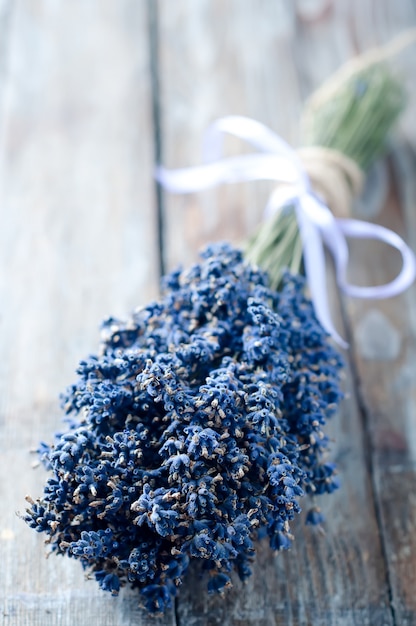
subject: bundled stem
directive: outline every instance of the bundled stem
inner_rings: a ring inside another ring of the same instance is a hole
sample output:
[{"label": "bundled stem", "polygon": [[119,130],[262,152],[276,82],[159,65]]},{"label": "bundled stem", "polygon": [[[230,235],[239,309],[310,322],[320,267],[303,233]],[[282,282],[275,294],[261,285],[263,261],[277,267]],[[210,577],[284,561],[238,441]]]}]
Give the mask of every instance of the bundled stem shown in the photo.
[{"label": "bundled stem", "polygon": [[[364,173],[382,153],[385,148],[388,134],[404,107],[405,101],[404,89],[401,84],[393,75],[386,63],[374,61],[370,63],[361,63],[351,72],[348,68],[336,76],[315,93],[307,103],[303,114],[302,133],[303,146],[318,146],[331,149],[352,160]],[[246,247],[246,256],[249,261],[258,265],[268,271],[272,287],[276,289],[280,286],[283,270],[287,268],[296,273],[302,273],[302,248],[299,230],[293,206],[286,206],[261,225]]]},{"label": "bundled stem", "polygon": [[327,147],[340,152],[354,161],[362,170],[367,171],[376,158],[380,156],[385,148],[387,135],[403,109],[405,102],[405,96],[403,87],[385,63],[362,68],[344,82],[337,80],[331,89],[331,83],[317,92],[306,105],[302,123],[303,141],[304,145],[317,145]]}]

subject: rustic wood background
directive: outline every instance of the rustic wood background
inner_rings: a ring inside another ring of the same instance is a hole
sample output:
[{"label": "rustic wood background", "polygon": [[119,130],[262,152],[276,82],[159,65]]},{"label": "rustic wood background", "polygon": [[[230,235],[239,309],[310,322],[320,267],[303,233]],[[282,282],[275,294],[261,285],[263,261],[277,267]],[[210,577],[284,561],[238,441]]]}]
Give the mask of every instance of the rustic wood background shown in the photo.
[{"label": "rustic wood background", "polygon": [[[297,524],[295,545],[289,554],[273,555],[266,545],[260,547],[253,578],[244,586],[238,582],[225,598],[206,596],[201,582],[187,580],[174,609],[162,619],[150,619],[138,608],[135,594],[126,590],[116,600],[98,590],[94,582],[85,581],[79,563],[53,557],[45,561],[42,539],[15,515],[24,508],[24,495],[39,496],[46,476],[42,469],[33,470],[29,449],[60,427],[59,392],[73,380],[77,361],[97,347],[99,321],[109,314],[119,315],[157,295],[159,270],[191,262],[202,243],[219,238],[237,242],[258,223],[270,186],[266,183],[231,186],[197,196],[177,197],[157,194],[151,173],[158,159],[172,167],[198,164],[202,131],[215,117],[236,112],[260,119],[296,146],[299,115],[304,99],[345,60],[370,47],[383,43],[405,28],[416,25],[416,0],[0,0],[0,343],[0,621],[6,626],[127,626],[153,624],[184,626],[354,625],[401,626],[416,624],[416,289],[383,302],[339,301],[333,284],[331,290],[339,327],[351,341],[345,385],[349,395],[332,426],[334,455],[339,465],[343,488],[322,502],[327,519],[325,536]],[[376,168],[356,212],[397,230],[416,249],[416,47],[399,57],[396,68],[409,83],[410,105],[392,142],[390,156]],[[378,245],[354,245],[350,277],[362,284],[390,280],[399,263],[395,254]]]}]

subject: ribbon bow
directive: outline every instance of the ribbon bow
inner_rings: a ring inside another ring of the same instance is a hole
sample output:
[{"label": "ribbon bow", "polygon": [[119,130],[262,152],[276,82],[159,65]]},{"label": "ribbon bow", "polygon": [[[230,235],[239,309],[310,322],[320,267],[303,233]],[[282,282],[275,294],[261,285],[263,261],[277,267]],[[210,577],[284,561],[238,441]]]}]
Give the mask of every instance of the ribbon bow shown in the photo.
[{"label": "ribbon bow", "polygon": [[[313,192],[306,172],[295,150],[269,128],[255,120],[240,116],[227,116],[217,120],[206,131],[203,146],[204,165],[196,167],[168,170],[162,167],[157,168],[156,179],[169,191],[177,193],[188,193],[200,191],[220,184],[253,180],[268,179],[290,185],[284,189],[278,188],[271,194],[264,213],[267,217],[289,203],[294,204],[302,241],[304,264],[311,295],[317,317],[324,328],[343,347],[349,346],[337,332],[332,322],[327,298],[325,272],[324,243],[334,258],[337,284],[341,291],[351,296],[368,299],[392,297],[407,289],[412,283],[416,274],[416,263],[414,254],[399,235],[384,227],[360,220],[335,218],[322,199]],[[383,241],[400,251],[403,263],[401,271],[395,279],[384,285],[363,287],[348,283],[346,278],[349,254],[346,237],[369,238]],[[223,133],[229,133],[252,144],[259,152],[228,158],[221,158]]]}]

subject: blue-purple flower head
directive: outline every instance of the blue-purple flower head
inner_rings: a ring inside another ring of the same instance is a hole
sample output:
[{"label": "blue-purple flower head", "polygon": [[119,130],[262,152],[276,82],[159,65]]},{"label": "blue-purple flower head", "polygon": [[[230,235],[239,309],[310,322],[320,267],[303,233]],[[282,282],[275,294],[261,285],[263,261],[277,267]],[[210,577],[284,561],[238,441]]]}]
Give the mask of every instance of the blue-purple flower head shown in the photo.
[{"label": "blue-purple flower head", "polygon": [[[139,589],[144,604],[150,612],[159,613],[170,606],[191,561],[199,562],[206,573],[209,593],[222,592],[231,585],[230,571],[236,570],[241,578],[249,577],[256,539],[268,533],[273,550],[290,547],[290,522],[300,510],[299,500],[306,494],[330,493],[337,485],[333,465],[326,460],[327,439],[322,428],[340,399],[339,376],[341,361],[315,317],[311,304],[304,294],[304,280],[288,275],[279,294],[268,289],[266,275],[245,263],[240,252],[225,244],[208,247],[202,254],[202,262],[183,272],[176,271],[165,279],[163,299],[137,311],[125,322],[111,318],[104,323],[101,353],[80,363],[77,382],[67,391],[62,405],[71,416],[67,432],[57,435],[53,444],[40,446],[40,457],[50,473],[42,498],[32,503],[24,519],[36,530],[46,533],[53,550],[79,560],[104,589],[116,594],[125,582]],[[319,524],[321,517],[312,513],[307,521]]]}]

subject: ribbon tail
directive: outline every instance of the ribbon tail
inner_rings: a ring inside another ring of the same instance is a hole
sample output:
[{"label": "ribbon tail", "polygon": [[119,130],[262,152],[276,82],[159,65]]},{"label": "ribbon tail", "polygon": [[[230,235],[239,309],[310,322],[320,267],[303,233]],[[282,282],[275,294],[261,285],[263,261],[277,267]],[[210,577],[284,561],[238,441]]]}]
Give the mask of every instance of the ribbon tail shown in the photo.
[{"label": "ribbon tail", "polygon": [[160,166],[156,168],[155,175],[156,180],[165,188],[174,193],[191,193],[214,187],[223,183],[232,183],[257,180],[269,180],[294,184],[298,178],[296,167],[286,158],[280,155],[255,153],[225,159],[195,167],[170,170]]},{"label": "ribbon tail", "polygon": [[208,126],[203,139],[203,157],[204,161],[209,162],[221,158],[223,141],[223,135],[227,133],[245,141],[253,146],[258,150],[262,152],[274,154],[279,154],[291,160],[296,159],[298,170],[301,166],[299,160],[293,148],[269,128],[263,124],[256,120],[248,117],[235,115],[229,115],[218,119]]},{"label": "ribbon tail", "polygon": [[304,263],[312,300],[317,318],[323,327],[334,339],[342,348],[348,348],[348,344],[339,334],[332,323],[327,295],[325,265],[325,258],[323,244],[320,231],[314,222],[310,220],[302,204],[308,199],[304,196],[303,198],[298,200],[296,212],[303,244]]}]

